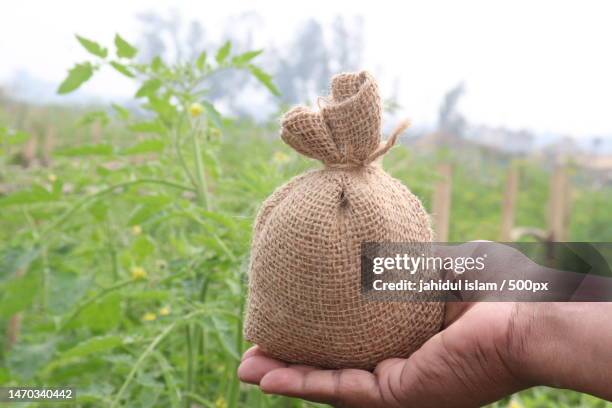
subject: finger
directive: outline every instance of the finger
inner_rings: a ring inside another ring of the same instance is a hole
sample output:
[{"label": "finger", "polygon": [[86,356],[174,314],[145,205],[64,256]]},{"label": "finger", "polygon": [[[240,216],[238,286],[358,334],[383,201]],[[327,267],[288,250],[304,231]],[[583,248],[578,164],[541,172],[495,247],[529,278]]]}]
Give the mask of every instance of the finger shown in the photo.
[{"label": "finger", "polygon": [[374,375],[366,371],[353,369],[335,370],[313,370],[304,372],[292,367],[272,370],[261,379],[260,386],[263,392],[302,398],[307,400],[335,405],[351,406],[376,406],[380,400],[378,384]]},{"label": "finger", "polygon": [[460,408],[482,406],[519,390],[524,386],[518,383],[509,375],[501,372],[504,364],[496,360],[496,354],[483,354],[482,348],[475,350],[478,346],[474,345],[472,340],[466,339],[462,342],[451,344],[457,340],[448,338],[456,335],[466,337],[464,331],[457,331],[462,319],[457,324],[435,335],[407,359],[405,364],[391,367],[392,369],[383,373],[381,381],[382,392],[388,395],[396,395],[401,398],[401,402],[408,401],[419,407],[425,408],[450,406]]},{"label": "finger", "polygon": [[287,363],[282,362],[271,358],[260,355],[255,355],[243,360],[239,366],[237,372],[238,377],[241,381],[252,384],[259,384],[262,377],[271,371],[281,368],[287,367]]},{"label": "finger", "polygon": [[392,367],[398,364],[402,364],[405,363],[406,359],[396,358],[392,358],[384,360],[377,365],[374,371],[374,375],[379,377],[382,372],[390,370],[391,368]]},{"label": "finger", "polygon": [[264,356],[266,355],[264,351],[257,345],[255,345],[251,347],[246,351],[245,351],[242,357],[241,361],[243,361],[253,356],[260,355],[260,356]]}]

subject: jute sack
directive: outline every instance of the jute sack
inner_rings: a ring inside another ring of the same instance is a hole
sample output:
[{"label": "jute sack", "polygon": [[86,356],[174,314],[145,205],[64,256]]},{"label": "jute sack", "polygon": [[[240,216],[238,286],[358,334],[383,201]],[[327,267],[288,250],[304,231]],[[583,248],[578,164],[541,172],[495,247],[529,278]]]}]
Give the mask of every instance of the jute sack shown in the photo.
[{"label": "jute sack", "polygon": [[324,168],[297,176],[279,188],[263,203],[255,222],[250,261],[248,302],[244,332],[246,339],[257,344],[271,356],[289,362],[329,368],[352,367],[370,369],[385,358],[408,356],[441,328],[444,304],[437,302],[369,302],[361,293],[360,249],[362,242],[431,242],[432,234],[428,217],[419,200],[401,183],[390,176],[374,161],[388,151],[405,127],[396,130],[386,144],[381,144],[381,101],[375,79],[367,72],[339,74],[332,79],[331,94],[317,113],[305,107],[292,108],[282,119],[282,139],[300,153],[323,162]]}]

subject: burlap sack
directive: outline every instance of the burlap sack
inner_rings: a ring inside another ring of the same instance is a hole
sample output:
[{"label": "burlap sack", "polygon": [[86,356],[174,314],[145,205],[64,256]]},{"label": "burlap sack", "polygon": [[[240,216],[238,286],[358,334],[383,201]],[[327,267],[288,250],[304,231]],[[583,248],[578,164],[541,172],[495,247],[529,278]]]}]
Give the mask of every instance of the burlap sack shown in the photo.
[{"label": "burlap sack", "polygon": [[401,131],[395,132],[386,145],[381,145],[381,102],[376,81],[366,72],[337,75],[332,79],[331,95],[317,113],[303,106],[288,111],[282,121],[282,139],[300,153],[324,162],[325,168],[300,175],[279,188],[265,201],[255,221],[249,276],[249,296],[244,332],[246,339],[257,344],[271,356],[289,362],[331,368],[350,367],[371,369],[384,358],[408,356],[440,329],[443,316],[443,303],[382,302],[368,301],[360,292],[360,247],[362,242],[428,242],[433,239],[428,217],[419,200],[408,189],[372,162],[390,148]]}]

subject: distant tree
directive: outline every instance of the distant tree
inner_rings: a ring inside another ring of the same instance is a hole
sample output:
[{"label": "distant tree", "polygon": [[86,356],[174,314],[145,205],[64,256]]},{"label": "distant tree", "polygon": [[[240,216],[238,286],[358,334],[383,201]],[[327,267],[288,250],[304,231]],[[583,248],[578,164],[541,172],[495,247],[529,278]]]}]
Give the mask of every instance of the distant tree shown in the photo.
[{"label": "distant tree", "polygon": [[[263,60],[268,62],[263,64],[273,72],[275,82],[281,92],[281,101],[286,104],[293,104],[311,101],[318,95],[325,94],[331,76],[337,72],[358,70],[362,61],[363,49],[363,19],[359,17],[350,19],[338,15],[329,27],[324,27],[318,20],[311,19],[304,22],[299,28],[287,47],[282,47],[287,52],[281,52],[277,49],[267,49]],[[146,63],[158,54],[177,61],[197,58],[203,50],[210,50],[208,58],[214,58],[214,51],[211,47],[219,42],[218,38],[210,40],[201,24],[196,21],[185,22],[176,11],[162,15],[151,12],[138,15],[143,31],[139,45],[139,58]],[[258,109],[253,109],[253,93],[260,92],[264,103],[271,103],[271,96],[261,93],[253,78],[243,72],[230,71],[216,73],[216,79],[206,84],[208,97],[219,104],[224,109],[236,115],[247,115]],[[226,22],[221,41],[231,41],[233,51],[239,53],[244,50],[253,49],[254,32],[265,23],[256,12],[248,12],[229,17]],[[223,90],[218,84],[223,83]]]},{"label": "distant tree", "polygon": [[[331,51],[333,56],[332,61],[332,68],[333,72],[352,71],[359,70],[362,62],[363,50],[363,17],[357,17],[348,22],[343,16],[337,16],[332,23],[333,38]],[[348,26],[352,23],[353,27]]]},{"label": "distant tree", "polygon": [[603,138],[599,137],[594,137],[591,142],[592,146],[592,149],[593,153],[598,154],[603,144]]},{"label": "distant tree", "polygon": [[458,111],[458,105],[460,98],[465,94],[465,88],[463,83],[460,83],[448,91],[445,96],[439,109],[438,124],[439,130],[458,136],[463,136],[466,125],[465,117]]},{"label": "distant tree", "polygon": [[362,61],[363,41],[362,31],[363,27],[362,18],[352,20],[353,25],[349,25],[344,17],[338,16],[334,20],[330,28],[332,41],[326,42],[325,38],[326,30],[318,21],[311,19],[305,22],[298,32],[295,39],[289,48],[289,53],[280,56],[275,75],[284,103],[293,104],[311,100],[318,95],[324,94],[329,83],[330,77],[337,72],[358,70]]},{"label": "distant tree", "polygon": [[[181,53],[177,50],[181,47],[178,33],[181,22],[177,13],[169,13],[169,17],[164,17],[154,12],[147,12],[136,15],[137,19],[141,22],[143,32],[139,44],[139,50],[138,58],[144,62],[149,62],[157,55],[169,57],[168,52],[176,52],[177,55]],[[168,45],[168,38],[172,43]]]}]

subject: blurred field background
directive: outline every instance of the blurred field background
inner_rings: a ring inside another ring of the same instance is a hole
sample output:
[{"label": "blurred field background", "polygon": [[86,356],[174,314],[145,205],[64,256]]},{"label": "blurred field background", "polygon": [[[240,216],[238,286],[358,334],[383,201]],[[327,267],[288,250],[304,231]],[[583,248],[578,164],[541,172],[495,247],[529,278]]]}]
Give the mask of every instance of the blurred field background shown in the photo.
[{"label": "blurred field background", "polygon": [[[316,95],[324,95],[332,73],[369,67],[377,74],[362,52],[368,32],[367,17],[338,15],[328,21],[304,18],[293,30],[285,48],[268,47],[262,53],[251,38],[259,23],[257,12],[236,14],[223,22],[222,38],[209,38],[203,24],[178,12],[144,12],[137,17],[140,36],[95,38],[83,32],[60,47],[82,50],[81,59],[63,61],[70,74],[54,83],[37,79],[24,69],[0,83],[0,386],[72,385],[77,388],[79,407],[307,407],[315,404],[261,394],[256,388],[239,384],[235,372],[241,353],[248,347],[241,335],[251,225],[259,204],[276,188],[291,177],[320,164],[302,158],[278,140],[278,117],[293,103],[315,104]],[[470,82],[456,81],[431,97],[436,100],[430,121],[417,122],[385,159],[385,168],[418,195],[432,216],[440,240],[523,240],[612,241],[612,122],[607,132],[563,133],[497,124],[471,118],[461,106],[470,93]],[[584,394],[538,387],[493,404],[500,407],[606,407],[612,405]],[[402,74],[379,76],[385,99],[385,132],[410,113],[396,84],[412,71],[408,65]],[[88,94],[98,76],[123,78],[131,97]]]}]

